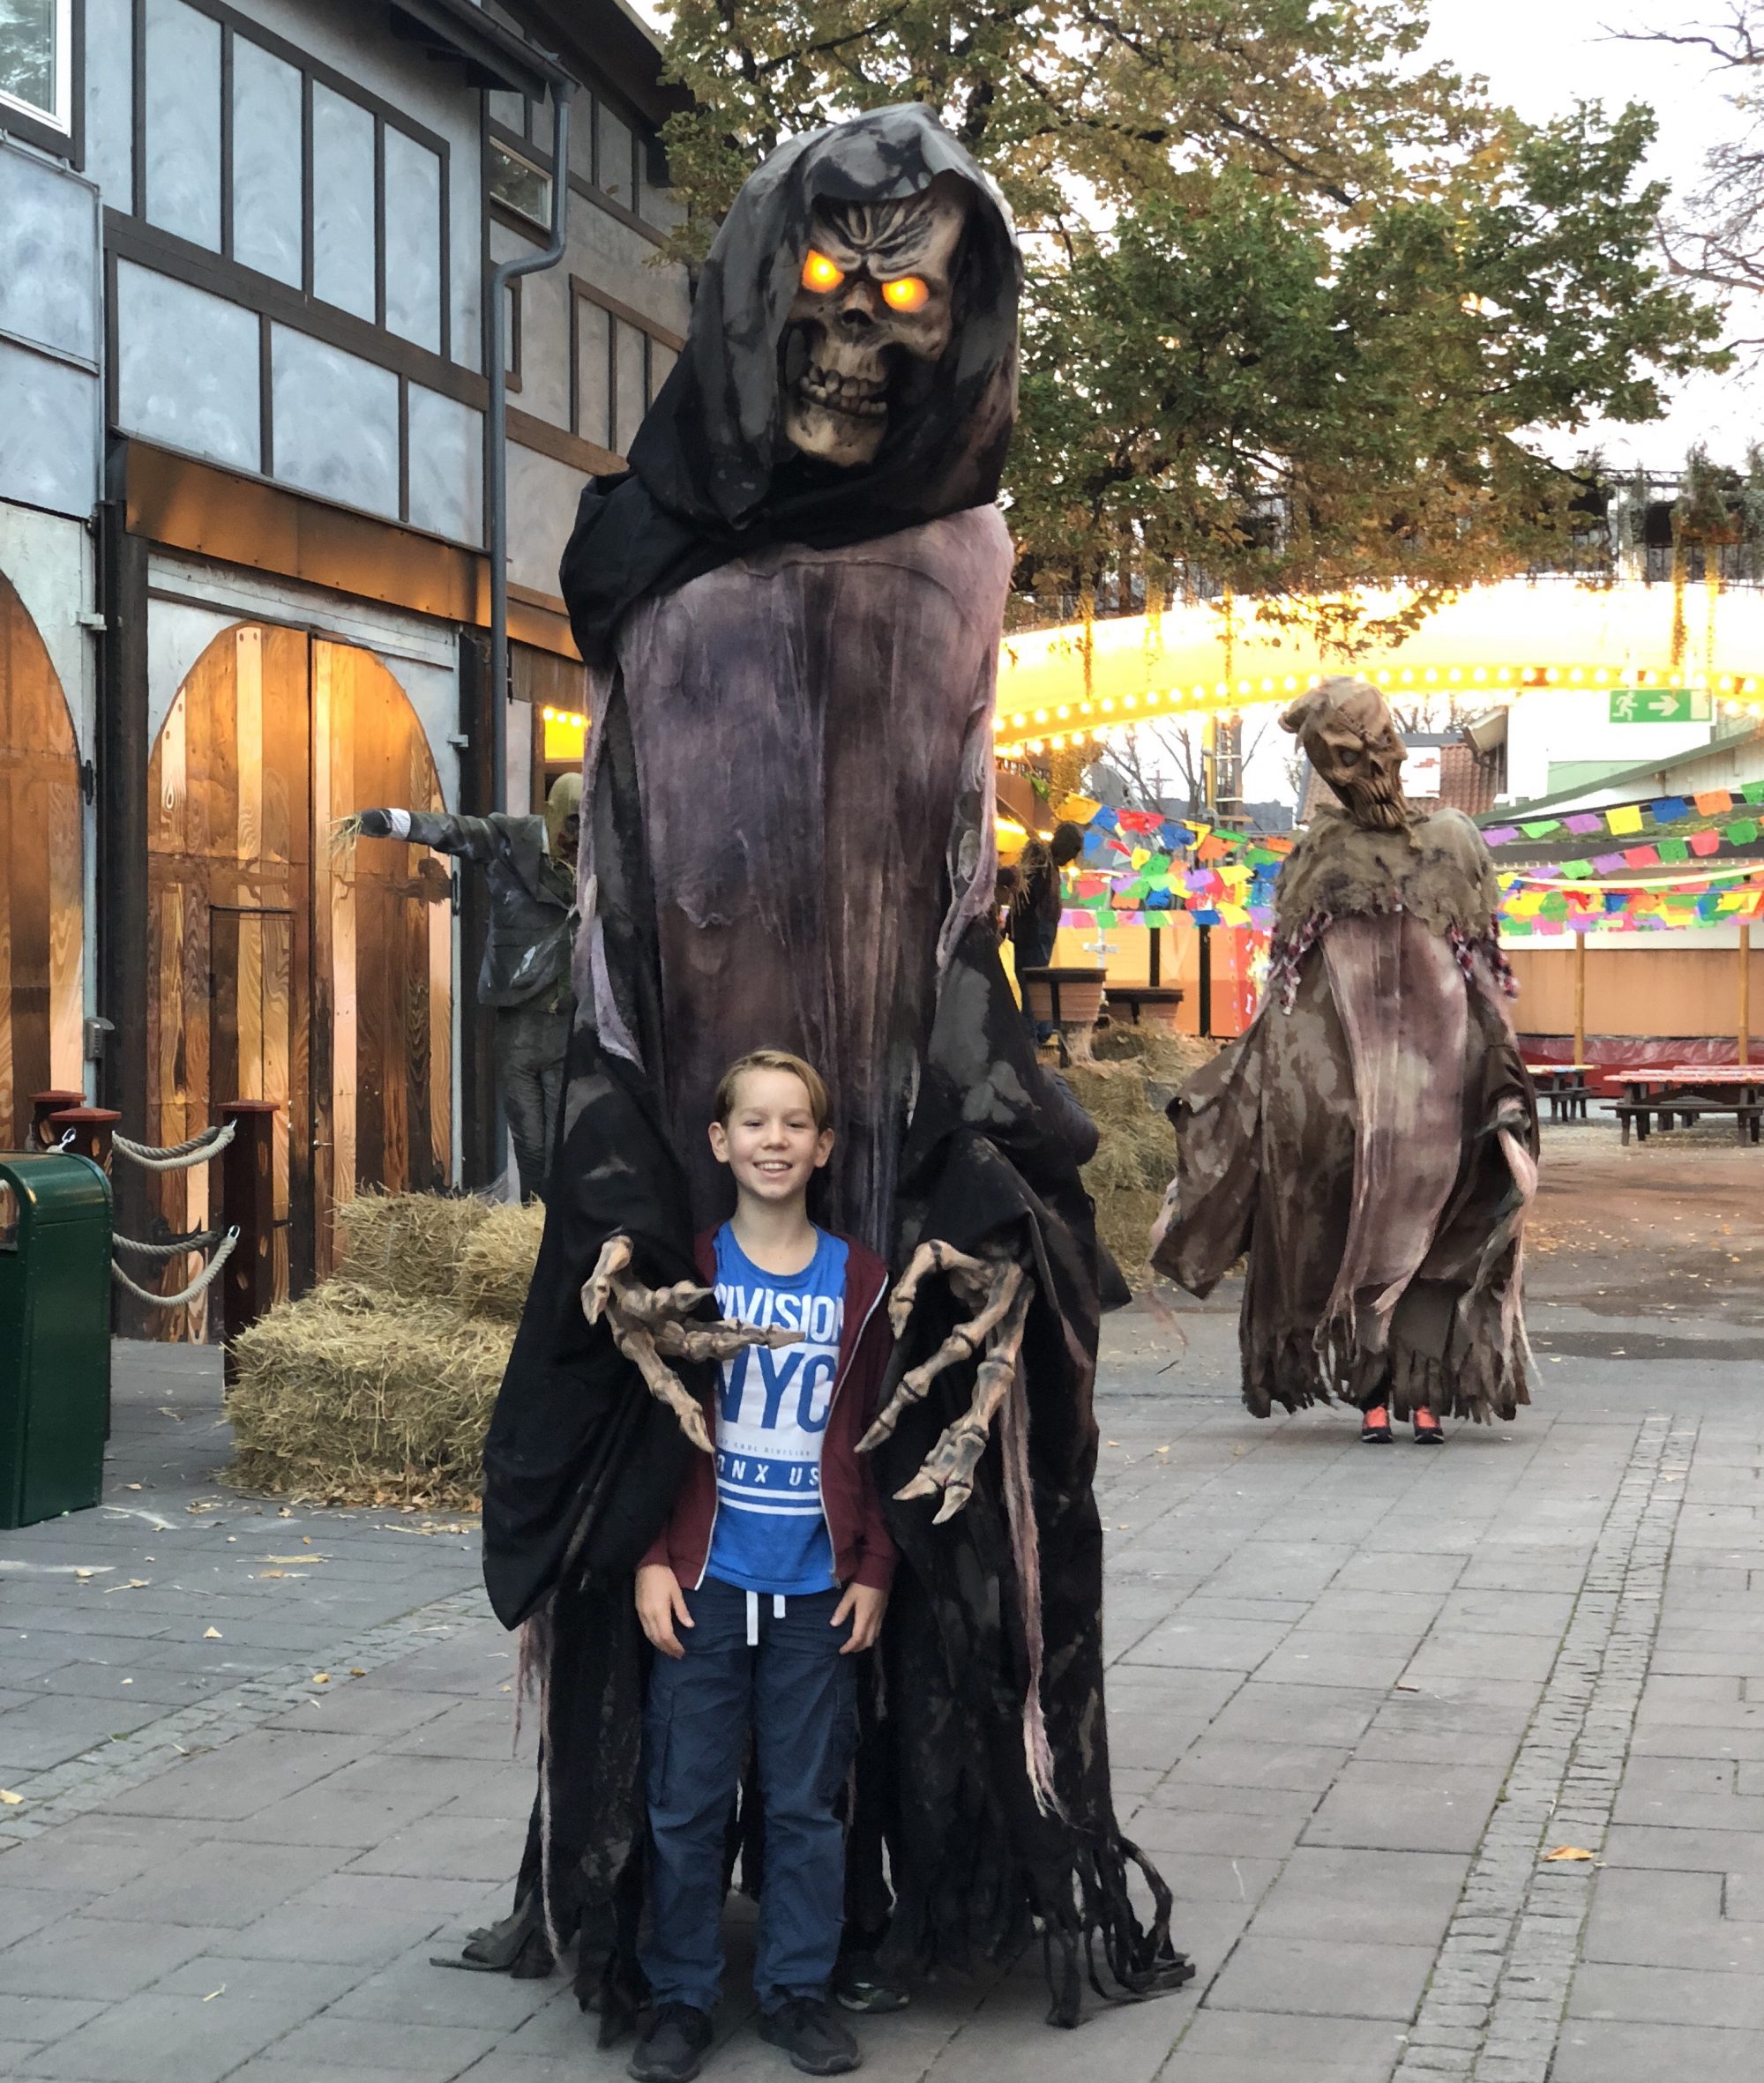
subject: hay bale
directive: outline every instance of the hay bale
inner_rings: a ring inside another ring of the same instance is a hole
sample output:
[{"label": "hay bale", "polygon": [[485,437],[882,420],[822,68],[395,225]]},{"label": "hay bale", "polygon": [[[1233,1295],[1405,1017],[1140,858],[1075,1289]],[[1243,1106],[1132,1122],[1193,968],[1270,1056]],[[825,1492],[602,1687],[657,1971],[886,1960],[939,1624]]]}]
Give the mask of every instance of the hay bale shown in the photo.
[{"label": "hay bale", "polygon": [[1149,1277],[1149,1233],[1176,1164],[1176,1134],[1156,1101],[1143,1060],[1133,1058],[1070,1067],[1065,1075],[1074,1094],[1099,1127],[1100,1139],[1097,1153],[1083,1169],[1082,1177],[1095,1203],[1098,1234],[1132,1287],[1138,1288]]},{"label": "hay bale", "polygon": [[454,1298],[467,1315],[508,1323],[519,1322],[534,1273],[544,1221],[543,1206],[505,1205],[491,1207],[482,1221],[467,1236],[460,1254],[453,1287]]},{"label": "hay bale", "polygon": [[1148,1247],[1151,1228],[1162,1206],[1163,1191],[1142,1189],[1095,1194],[1098,1237],[1114,1258],[1131,1288],[1136,1292],[1151,1280]]},{"label": "hay bale", "polygon": [[1132,1062],[1140,1064],[1149,1079],[1164,1085],[1178,1086],[1217,1054],[1218,1042],[1151,1026],[1111,1025],[1095,1038],[1095,1056],[1102,1062]]},{"label": "hay bale", "polygon": [[345,1277],[402,1300],[419,1303],[451,1300],[465,1243],[490,1214],[490,1204],[468,1196],[368,1192],[338,1210],[340,1258]]},{"label": "hay bale", "polygon": [[232,1478],[249,1489],[329,1502],[421,1504],[454,1508],[476,1504],[480,1490],[482,1445],[512,1338],[507,1328],[470,1319],[445,1303],[387,1307],[369,1288],[333,1280],[296,1303],[280,1305],[232,1343],[236,1378],[226,1394],[237,1452]]}]

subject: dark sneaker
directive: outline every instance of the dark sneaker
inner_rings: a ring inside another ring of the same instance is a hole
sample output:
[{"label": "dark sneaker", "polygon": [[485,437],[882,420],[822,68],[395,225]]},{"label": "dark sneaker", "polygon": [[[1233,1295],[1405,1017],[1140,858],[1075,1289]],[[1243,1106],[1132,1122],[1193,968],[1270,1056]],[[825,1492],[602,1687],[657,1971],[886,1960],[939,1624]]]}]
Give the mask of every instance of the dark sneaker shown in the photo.
[{"label": "dark sneaker", "polygon": [[684,2003],[668,2003],[658,2007],[644,2029],[636,2049],[627,2066],[627,2074],[639,2083],[690,2083],[699,2073],[714,2034],[710,2015]]},{"label": "dark sneaker", "polygon": [[833,1987],[833,1999],[841,2009],[858,2014],[885,2014],[906,2009],[910,2000],[907,1991],[893,1984],[879,1971],[873,1958],[867,1955],[856,1955],[841,1961],[835,1971]]},{"label": "dark sneaker", "polygon": [[777,2010],[761,2014],[759,2029],[762,2039],[784,2049],[796,2070],[813,2076],[831,2076],[857,2069],[862,2058],[856,2040],[824,2000],[799,1997],[787,2000]]}]

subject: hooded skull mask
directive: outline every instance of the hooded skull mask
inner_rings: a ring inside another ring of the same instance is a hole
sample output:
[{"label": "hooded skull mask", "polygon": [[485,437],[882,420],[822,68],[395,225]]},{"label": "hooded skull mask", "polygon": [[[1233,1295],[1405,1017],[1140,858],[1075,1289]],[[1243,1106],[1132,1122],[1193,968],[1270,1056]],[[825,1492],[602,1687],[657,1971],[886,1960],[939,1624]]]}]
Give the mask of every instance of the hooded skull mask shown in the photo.
[{"label": "hooded skull mask", "polygon": [[891,414],[911,414],[951,340],[955,265],[968,212],[967,183],[942,174],[921,194],[878,204],[822,202],[811,217],[811,238],[781,355],[784,432],[797,451],[842,467],[871,463],[885,439]]},{"label": "hooded skull mask", "polygon": [[559,577],[581,654],[594,667],[608,663],[617,623],[637,601],[777,541],[828,549],[875,539],[996,498],[1014,418],[1020,259],[1008,209],[987,175],[927,108],[911,104],[874,112],[796,138],[764,161],[741,190],[704,265],[684,349],[631,444],[629,473],[593,482],[585,492]]},{"label": "hooded skull mask", "polygon": [[1297,736],[1314,769],[1334,793],[1350,820],[1366,830],[1396,832],[1407,830],[1413,818],[1401,783],[1406,750],[1384,699],[1371,683],[1357,677],[1334,676],[1323,680],[1283,712],[1281,727]]},{"label": "hooded skull mask", "polygon": [[549,792],[544,814],[548,852],[552,859],[573,866],[578,851],[583,781],[580,772],[570,772],[557,778]]}]

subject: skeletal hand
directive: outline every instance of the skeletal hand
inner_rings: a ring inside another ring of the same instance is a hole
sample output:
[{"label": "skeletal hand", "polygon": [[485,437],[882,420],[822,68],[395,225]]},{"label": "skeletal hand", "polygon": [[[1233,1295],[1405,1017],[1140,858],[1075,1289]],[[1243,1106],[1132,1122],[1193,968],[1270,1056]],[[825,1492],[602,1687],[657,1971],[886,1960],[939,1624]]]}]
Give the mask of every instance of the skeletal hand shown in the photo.
[{"label": "skeletal hand", "polygon": [[750,1347],[781,1348],[801,1340],[802,1333],[774,1328],[765,1330],[736,1323],[697,1321],[692,1314],[709,1296],[712,1290],[688,1281],[653,1289],[628,1277],[633,1250],[628,1236],[614,1236],[604,1245],[594,1271],[581,1289],[581,1306],[590,1325],[604,1319],[619,1350],[634,1363],[652,1395],[673,1411],[688,1439],[707,1453],[714,1450],[700,1407],[667,1363],[668,1359],[721,1362]]},{"label": "skeletal hand", "polygon": [[931,1273],[945,1273],[958,1298],[974,1308],[970,1319],[953,1327],[932,1356],[908,1372],[858,1446],[868,1452],[892,1436],[906,1407],[923,1400],[940,1373],[981,1355],[969,1409],[946,1429],[913,1479],[894,1494],[904,1501],[944,1493],[934,1523],[942,1524],[963,1508],[972,1494],[973,1478],[998,1411],[1014,1379],[1032,1289],[1024,1265],[1001,1251],[974,1258],[935,1240],[921,1245],[889,1300],[890,1319],[897,1339],[904,1333],[923,1280]]}]

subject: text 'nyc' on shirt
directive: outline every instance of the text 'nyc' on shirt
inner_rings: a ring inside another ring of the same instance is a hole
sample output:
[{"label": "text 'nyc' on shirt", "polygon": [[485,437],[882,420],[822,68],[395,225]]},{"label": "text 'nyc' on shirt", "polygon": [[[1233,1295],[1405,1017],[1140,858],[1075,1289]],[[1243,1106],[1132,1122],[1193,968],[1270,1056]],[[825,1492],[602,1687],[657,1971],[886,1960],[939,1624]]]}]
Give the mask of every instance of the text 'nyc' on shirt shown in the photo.
[{"label": "text 'nyc' on shirt", "polygon": [[706,1574],[738,1589],[796,1597],[834,1588],[833,1557],[819,1492],[821,1449],[833,1392],[844,1313],[848,1248],[842,1241],[818,1229],[815,1256],[800,1273],[783,1277],[754,1266],[725,1222],[715,1236],[715,1297],[722,1318],[756,1326],[801,1331],[802,1341],[778,1348],[746,1348],[721,1364],[716,1434],[717,1509]]}]

